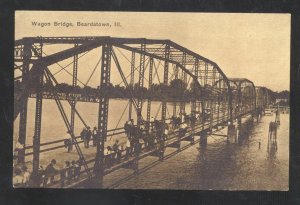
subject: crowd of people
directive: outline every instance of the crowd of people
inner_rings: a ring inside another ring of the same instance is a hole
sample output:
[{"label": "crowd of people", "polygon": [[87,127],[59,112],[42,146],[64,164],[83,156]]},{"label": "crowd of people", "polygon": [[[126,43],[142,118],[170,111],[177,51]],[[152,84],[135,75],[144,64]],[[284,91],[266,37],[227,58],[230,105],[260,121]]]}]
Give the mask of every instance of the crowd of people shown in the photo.
[{"label": "crowd of people", "polygon": [[193,127],[198,119],[200,121],[207,117],[199,114],[193,115],[182,114],[182,116],[172,117],[168,123],[156,120],[152,117],[149,122],[144,122],[139,127],[135,124],[133,118],[125,122],[124,127],[125,132],[126,136],[126,142],[121,145],[117,139],[113,145],[114,146],[107,146],[104,151],[105,161],[106,166],[109,167],[115,163],[119,163],[124,152],[125,160],[131,156],[138,155],[142,148],[149,150],[153,149],[156,146],[164,147],[164,143],[168,136],[170,129],[178,130],[179,134],[179,137],[183,137],[186,134],[188,127]]},{"label": "crowd of people", "polygon": [[[91,140],[92,140],[92,144],[95,148],[97,141],[97,136],[98,132],[97,127],[94,127],[92,131],[88,125],[88,127],[84,127],[81,132],[80,135],[81,140],[83,141],[84,145],[85,148],[89,148]],[[64,145],[67,150],[67,152],[71,152],[71,151],[73,147],[72,145],[74,144],[72,138],[70,138],[70,131],[67,131],[67,135],[64,140]]]},{"label": "crowd of people", "polygon": [[[132,156],[138,156],[142,149],[150,150],[156,147],[164,149],[164,144],[171,129],[179,131],[179,137],[183,137],[187,131],[188,126],[194,126],[197,120],[203,120],[204,116],[199,114],[195,115],[187,115],[185,114],[180,117],[176,116],[171,118],[168,122],[155,120],[153,116],[149,122],[143,121],[139,127],[135,124],[133,119],[128,120],[124,125],[124,128],[126,136],[126,142],[121,144],[119,140],[115,140],[114,144],[107,146],[104,150],[104,158],[105,166],[109,168],[115,164],[120,162],[123,156],[125,156],[125,160]],[[41,166],[40,166],[37,178],[36,180],[40,186],[46,187],[48,183],[53,183],[55,179],[55,176],[60,175],[61,186],[63,186],[79,179],[82,164],[82,160],[74,161],[76,160],[69,161],[65,161],[65,166],[61,169],[57,168],[55,159],[52,159],[45,169]],[[30,173],[25,165],[21,167],[15,167],[13,181],[14,186],[29,186],[30,182]],[[80,137],[84,144],[84,148],[89,148],[91,139],[93,146],[97,146],[97,141],[98,131],[96,126],[91,131],[90,127],[84,127],[80,134]],[[67,136],[63,142],[69,153],[72,149],[73,142],[70,136],[71,132],[67,131]],[[21,149],[19,144],[16,150]]]},{"label": "crowd of people", "polygon": [[76,181],[79,179],[81,168],[81,160],[76,161],[74,160],[65,162],[65,166],[61,169],[57,167],[57,163],[55,159],[52,159],[45,169],[41,166],[40,166],[37,174],[35,177],[34,181],[35,181],[33,185],[33,180],[32,175],[28,170],[26,165],[23,165],[19,164],[15,166],[14,165],[14,170],[13,183],[14,187],[28,187],[32,186],[45,187],[49,184],[53,184],[55,180],[55,176],[61,175],[59,176],[61,177],[56,180],[60,180],[61,186],[65,186],[63,185],[68,184],[73,180]]},{"label": "crowd of people", "polygon": [[69,184],[73,181],[78,181],[79,177],[80,177],[81,165],[81,160],[78,160],[77,162],[74,160],[70,161],[66,161],[65,164],[64,168],[60,170],[60,174],[61,178],[60,180],[62,188],[66,183],[67,185]]},{"label": "crowd of people", "polygon": [[23,166],[18,166],[14,167],[14,171],[13,182],[14,187],[28,187],[30,184],[30,180],[31,174],[28,170],[27,166],[25,165],[21,165]]}]

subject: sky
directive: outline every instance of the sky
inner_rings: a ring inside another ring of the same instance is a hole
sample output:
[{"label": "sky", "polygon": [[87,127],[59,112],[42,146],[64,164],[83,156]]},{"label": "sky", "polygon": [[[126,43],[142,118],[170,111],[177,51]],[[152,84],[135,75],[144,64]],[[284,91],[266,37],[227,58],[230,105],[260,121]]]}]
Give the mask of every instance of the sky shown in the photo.
[{"label": "sky", "polygon": [[[264,86],[276,91],[289,90],[290,86],[290,26],[291,28],[290,14],[253,14],[221,13],[169,13],[165,12],[161,13],[123,12],[91,12],[25,11],[17,11],[15,15],[15,39],[19,39],[24,37],[47,36],[105,36],[135,38],[164,39],[169,39],[217,63],[228,78],[233,77],[246,78],[254,82],[255,86]],[[80,27],[76,26],[70,27],[61,27],[53,26],[54,22],[72,22],[75,26],[77,22],[97,22],[114,24],[114,22],[120,22],[121,27]],[[50,23],[50,26],[41,27],[32,25],[32,22],[41,22]]]}]

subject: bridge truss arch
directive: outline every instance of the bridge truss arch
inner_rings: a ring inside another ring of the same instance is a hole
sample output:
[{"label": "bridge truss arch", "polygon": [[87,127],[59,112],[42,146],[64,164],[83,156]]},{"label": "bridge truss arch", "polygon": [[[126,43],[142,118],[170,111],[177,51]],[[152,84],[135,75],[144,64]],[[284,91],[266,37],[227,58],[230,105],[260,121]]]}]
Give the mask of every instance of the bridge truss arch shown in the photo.
[{"label": "bridge truss arch", "polygon": [[264,110],[266,108],[270,105],[272,100],[271,101],[272,91],[265,87],[260,86],[256,86],[257,100],[257,105],[258,109]]},{"label": "bridge truss arch", "polygon": [[[254,83],[246,79],[228,79],[216,63],[196,53],[169,40],[162,40],[139,38],[115,38],[106,36],[100,37],[86,36],[88,37],[29,37],[15,41],[15,85],[19,85],[15,88],[14,119],[19,116],[19,141],[23,144],[27,144],[26,139],[27,109],[28,98],[35,98],[35,112],[34,131],[32,143],[25,150],[31,149],[23,155],[33,155],[33,177],[37,176],[40,160],[40,153],[54,149],[41,149],[41,145],[51,143],[43,141],[41,132],[43,99],[51,99],[55,101],[67,130],[84,165],[88,178],[96,178],[101,185],[104,172],[104,150],[106,141],[112,136],[124,134],[122,121],[133,119],[137,128],[148,127],[152,117],[161,122],[168,122],[172,117],[193,116],[200,116],[206,114],[211,125],[232,121],[236,106],[243,110],[243,114],[256,109],[256,95]],[[79,140],[77,135],[82,127],[91,127],[97,125],[97,151],[94,160],[85,161],[81,150],[78,144]],[[93,119],[94,124],[92,125],[80,114],[80,110],[77,105],[80,102],[98,103],[97,119]],[[112,120],[118,122],[110,125],[113,117],[110,113],[113,109],[111,98],[120,97],[129,101],[119,119]],[[69,80],[59,76],[62,72],[69,75]],[[76,126],[75,120],[80,121],[81,127]],[[68,108],[60,101],[66,101]],[[85,80],[81,79],[83,75],[87,77]],[[70,114],[65,110],[70,109]],[[121,97],[120,92],[125,94]]]},{"label": "bridge truss arch", "polygon": [[253,82],[245,78],[229,78],[229,79],[234,85],[236,92],[235,99],[232,101],[234,102],[232,106],[233,106],[235,115],[239,114],[240,115],[244,115],[244,114],[256,111],[256,90],[255,86]]}]

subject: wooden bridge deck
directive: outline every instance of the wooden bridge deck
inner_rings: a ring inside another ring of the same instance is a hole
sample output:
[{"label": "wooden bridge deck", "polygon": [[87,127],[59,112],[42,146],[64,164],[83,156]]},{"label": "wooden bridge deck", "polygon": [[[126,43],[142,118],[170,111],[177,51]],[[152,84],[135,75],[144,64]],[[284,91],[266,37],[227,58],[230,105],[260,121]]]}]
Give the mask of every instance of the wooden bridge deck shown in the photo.
[{"label": "wooden bridge deck", "polygon": [[[184,141],[188,141],[192,142],[189,145],[192,145],[200,141],[198,140],[191,140],[187,138],[189,138],[197,133],[201,133],[201,132],[210,130],[210,129],[219,125],[223,125],[229,121],[227,112],[226,115],[222,116],[219,120],[217,119],[210,121],[202,123],[197,123],[193,128],[189,127],[188,128],[186,133],[183,137],[179,137],[178,132],[180,131],[176,130],[171,131],[167,137],[166,141],[164,143],[164,149],[170,147],[175,144]],[[127,158],[125,156],[123,152],[120,162],[104,170],[104,176],[122,168],[129,167],[130,165],[136,158],[135,156],[131,156]],[[81,186],[82,184],[87,182],[88,176],[84,169],[81,173],[79,180],[73,182],[69,184],[64,186],[65,188],[69,188]],[[145,158],[149,156],[153,156],[159,149],[159,144],[156,144],[154,149],[149,150],[143,147],[140,154],[138,155],[137,160]],[[56,180],[53,184],[49,184],[45,187],[57,188],[61,188],[60,181],[56,175]],[[176,150],[162,159],[168,158],[172,156],[189,147],[190,146],[186,146]],[[89,169],[92,174],[93,168],[94,158],[90,159],[87,159],[87,164],[89,165]],[[159,158],[156,162],[162,161]],[[138,170],[141,171],[143,170]]]}]

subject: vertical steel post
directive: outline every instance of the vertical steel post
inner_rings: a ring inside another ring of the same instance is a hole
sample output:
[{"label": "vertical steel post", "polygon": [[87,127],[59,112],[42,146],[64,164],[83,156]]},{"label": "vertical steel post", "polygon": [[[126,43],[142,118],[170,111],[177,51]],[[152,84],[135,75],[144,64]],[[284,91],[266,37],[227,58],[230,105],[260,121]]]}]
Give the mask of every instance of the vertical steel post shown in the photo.
[{"label": "vertical steel post", "polygon": [[[139,78],[139,91],[141,91],[143,89],[144,81],[145,61],[145,55],[144,53],[146,49],[146,47],[145,43],[142,43],[141,46],[141,50],[140,59]],[[142,121],[142,110],[143,98],[143,94],[144,93],[140,92],[138,97],[137,110],[137,127],[140,128],[143,122]],[[139,151],[136,151],[135,153],[135,157],[133,162],[133,166],[136,174],[137,172],[138,174],[138,163]],[[135,147],[139,146],[139,140],[137,137],[141,136],[139,132],[134,138],[133,146]]]},{"label": "vertical steel post", "polygon": [[[143,42],[141,45],[141,51],[142,51],[140,55],[140,62],[139,79],[139,89],[141,90],[143,89],[144,79],[145,61],[145,56],[144,51],[145,53],[146,46]],[[137,124],[139,128],[142,123],[142,111],[143,97],[141,92],[141,96],[138,96],[138,100],[137,115]]]},{"label": "vertical steel post", "polygon": [[[153,73],[153,59],[151,56],[150,60],[149,69],[149,82],[148,89],[150,90],[152,85]],[[147,107],[147,119],[148,123],[150,122],[151,106],[151,100],[152,99],[148,98]]]},{"label": "vertical steel post", "polygon": [[205,62],[205,66],[204,75],[204,86],[207,85],[208,75],[208,64],[209,63]]},{"label": "vertical steel post", "polygon": [[[74,133],[75,116],[75,109],[76,101],[74,93],[75,89],[77,85],[77,79],[78,63],[78,55],[76,54],[73,59],[73,77],[72,81],[73,91],[73,98],[71,102],[71,132]],[[73,147],[74,141],[72,138],[72,145],[71,150]],[[78,45],[79,44],[75,44],[74,47],[77,47]]]},{"label": "vertical steel post", "polygon": [[[193,98],[192,104],[192,108],[191,112],[193,116],[194,115],[196,114],[196,105],[197,107],[196,101],[198,96],[196,94]],[[197,59],[195,59],[195,63],[194,67],[195,71],[195,75],[198,81],[198,72],[199,60]],[[198,89],[193,88],[194,90],[194,91],[198,92]],[[194,87],[196,84],[196,82],[194,82]]]},{"label": "vertical steel post", "polygon": [[[130,81],[130,88],[128,89],[133,89],[134,85],[134,79],[135,63],[135,53],[133,50],[131,57],[131,66]],[[132,109],[133,99],[130,99],[129,104],[129,119],[128,117],[129,121],[132,117]]]},{"label": "vertical steel post", "polygon": [[[168,75],[169,63],[170,49],[169,45],[166,45],[165,50],[165,54],[164,71],[164,82],[163,80],[164,88],[166,89],[168,85]],[[161,118],[163,122],[166,118],[166,114],[167,104],[166,99],[165,97],[162,103],[162,114]]]},{"label": "vertical steel post", "polygon": [[[176,99],[173,103],[173,117],[176,117],[177,116],[177,112],[176,107],[177,109],[177,104]],[[174,79],[177,80],[178,78],[178,74],[179,68],[177,64],[176,65],[174,69]]]},{"label": "vertical steel post", "polygon": [[[182,101],[180,104],[180,116],[182,116],[185,112],[185,104],[184,99],[185,101],[184,97],[184,93],[183,92]],[[186,85],[187,77],[186,73],[182,70],[182,75],[181,77],[184,83],[184,85]],[[182,66],[185,67],[186,65],[186,53],[183,53],[182,60]]]},{"label": "vertical steel post", "polygon": [[[185,87],[186,90],[187,86],[187,75],[184,71],[183,75],[183,79]],[[182,107],[183,105],[182,109],[184,114],[185,112],[186,114],[186,112],[185,108],[186,104],[184,100]],[[184,99],[185,101],[185,98]]]},{"label": "vertical steel post", "polygon": [[[217,109],[217,124],[219,121],[219,109],[220,109],[218,96],[215,96],[215,94],[213,94],[213,102],[214,106],[213,104],[214,110],[217,106],[218,111]],[[213,65],[212,72],[212,85],[214,85],[216,81],[216,69]],[[213,113],[215,113],[214,111]]]},{"label": "vertical steel post", "polygon": [[[24,163],[25,161],[25,155],[26,135],[27,115],[27,109],[28,99],[27,97],[22,101],[21,106],[20,116],[19,127],[19,135],[18,139],[21,144],[24,145],[24,149],[20,150],[18,154],[19,155],[18,159],[18,163]],[[22,84],[26,84],[28,80],[29,65],[30,63],[29,61],[31,57],[31,47],[32,45],[28,42],[27,41],[24,43],[23,52],[23,57],[22,76]]]},{"label": "vertical steel post", "polygon": [[100,187],[102,187],[103,183],[104,167],[104,145],[107,135],[108,110],[109,103],[108,88],[110,82],[111,62],[111,56],[112,48],[110,43],[107,43],[102,46],[102,60],[101,67],[100,90],[100,96],[98,116],[98,130],[97,145],[97,149],[94,168],[95,178],[98,183],[96,185]]},{"label": "vertical steel post", "polygon": [[238,85],[238,101],[239,111],[238,115],[240,115],[241,111],[242,111],[241,108],[243,102],[242,99],[242,86],[240,82]]},{"label": "vertical steel post", "polygon": [[[254,99],[251,99],[254,101],[253,105],[254,103],[254,108],[256,114],[257,112],[257,108],[258,110],[257,105],[257,99],[256,88],[254,84],[251,85],[253,85],[254,93]],[[252,91],[253,93],[253,90]]]},{"label": "vertical steel post", "polygon": [[40,141],[41,129],[42,111],[43,87],[43,76],[44,78],[43,72],[43,68],[42,70],[41,66],[37,72],[37,82],[35,86],[36,96],[36,102],[35,119],[35,123],[33,141],[33,165],[32,172],[33,186],[39,187],[38,180],[39,160],[40,154]]},{"label": "vertical steel post", "polygon": [[[205,62],[204,69],[204,86],[203,84],[204,88],[207,84],[208,78],[208,64],[209,63]],[[209,103],[208,101],[206,105]],[[211,108],[211,112],[212,114],[212,110]]]}]

